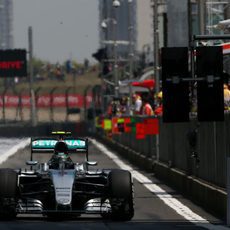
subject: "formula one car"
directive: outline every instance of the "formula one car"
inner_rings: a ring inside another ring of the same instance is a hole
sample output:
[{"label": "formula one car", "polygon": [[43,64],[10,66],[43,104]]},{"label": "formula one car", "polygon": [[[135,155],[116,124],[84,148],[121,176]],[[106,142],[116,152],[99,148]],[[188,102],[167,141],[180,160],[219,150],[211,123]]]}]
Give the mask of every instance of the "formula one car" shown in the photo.
[{"label": "formula one car", "polygon": [[[54,136],[47,138],[31,138],[31,160],[26,162],[30,169],[22,169],[18,170],[10,169],[0,169],[0,217],[5,218],[14,218],[18,214],[42,214],[48,217],[54,217],[64,213],[79,216],[82,214],[99,214],[104,218],[123,221],[131,220],[134,214],[133,197],[133,183],[130,171],[115,169],[100,169],[90,170],[89,167],[97,164],[97,162],[90,162],[88,159],[88,138],[75,138],[64,132],[54,132]],[[45,163],[39,163],[33,159],[33,155],[37,153],[53,153],[54,157],[49,161]],[[81,163],[75,163],[70,159],[69,154],[80,154],[85,153],[85,160]],[[63,150],[63,145],[68,147]]]}]

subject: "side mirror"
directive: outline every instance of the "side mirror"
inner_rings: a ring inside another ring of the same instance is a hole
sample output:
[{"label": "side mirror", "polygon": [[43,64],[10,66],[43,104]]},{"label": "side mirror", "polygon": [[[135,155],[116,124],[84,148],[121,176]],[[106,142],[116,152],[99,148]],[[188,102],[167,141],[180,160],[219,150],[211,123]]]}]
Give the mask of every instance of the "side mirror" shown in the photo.
[{"label": "side mirror", "polygon": [[92,166],[96,166],[97,164],[97,162],[95,161],[87,161],[87,165]]},{"label": "side mirror", "polygon": [[37,165],[38,163],[38,161],[26,161],[26,165],[33,166]]}]

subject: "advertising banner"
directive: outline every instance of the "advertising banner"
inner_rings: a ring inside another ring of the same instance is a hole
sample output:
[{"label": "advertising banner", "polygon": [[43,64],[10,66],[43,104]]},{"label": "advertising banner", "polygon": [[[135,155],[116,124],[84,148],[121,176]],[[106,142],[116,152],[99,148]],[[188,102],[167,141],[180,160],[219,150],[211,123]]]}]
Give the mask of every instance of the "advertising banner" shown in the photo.
[{"label": "advertising banner", "polygon": [[26,54],[26,50],[22,49],[13,49],[11,50],[0,50],[0,77],[26,77],[27,75],[27,65]]},{"label": "advertising banner", "polygon": [[[74,107],[83,108],[84,106],[84,96],[76,94],[69,94],[66,99],[66,94],[55,94],[51,96],[47,94],[45,95],[40,95],[36,97],[36,107],[40,108],[44,108],[52,106],[53,107],[67,107],[67,103],[68,103],[68,107]],[[15,107],[19,106],[26,107],[30,107],[30,96],[28,95],[22,95],[21,97],[17,95],[6,95],[4,96],[4,100],[3,102],[3,97],[1,94],[0,99],[0,106],[3,106],[3,104],[7,107]],[[87,96],[86,99],[86,105],[88,108],[92,100],[92,96]]]}]

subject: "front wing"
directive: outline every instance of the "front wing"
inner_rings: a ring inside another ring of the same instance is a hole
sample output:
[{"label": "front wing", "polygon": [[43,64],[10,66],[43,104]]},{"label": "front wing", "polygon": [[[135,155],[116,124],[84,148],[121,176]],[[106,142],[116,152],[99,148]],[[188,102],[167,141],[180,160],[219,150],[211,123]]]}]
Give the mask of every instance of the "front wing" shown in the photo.
[{"label": "front wing", "polygon": [[66,205],[61,205],[56,202],[55,195],[56,197],[55,190],[60,189],[55,187],[50,177],[46,174],[42,176],[39,174],[23,174],[19,177],[21,178],[19,186],[20,194],[19,199],[17,203],[16,210],[17,213],[33,213],[42,214],[59,212],[72,213],[90,214],[94,214],[111,213],[111,206],[109,200],[108,190],[107,185],[107,177],[101,172],[96,174],[87,176],[83,175],[76,180],[75,181],[72,188],[72,202]]},{"label": "front wing", "polygon": [[83,209],[73,209],[69,207],[64,207],[57,209],[46,209],[43,204],[40,200],[32,199],[27,199],[19,200],[16,208],[16,212],[19,214],[38,214],[59,213],[67,213],[88,214],[96,214],[111,213],[111,207],[110,203],[108,199],[102,202],[102,198],[94,198],[96,199],[91,199],[86,202]]}]

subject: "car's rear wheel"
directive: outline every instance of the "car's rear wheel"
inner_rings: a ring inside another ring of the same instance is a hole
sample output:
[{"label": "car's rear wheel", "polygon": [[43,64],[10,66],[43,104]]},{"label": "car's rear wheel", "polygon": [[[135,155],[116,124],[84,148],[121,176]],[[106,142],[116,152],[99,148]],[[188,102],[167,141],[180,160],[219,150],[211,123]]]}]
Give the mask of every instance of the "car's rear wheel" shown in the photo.
[{"label": "car's rear wheel", "polygon": [[109,185],[110,201],[112,212],[110,217],[114,220],[123,221],[127,221],[132,219],[134,215],[134,206],[133,201],[134,195],[132,177],[130,172],[129,171],[121,170],[112,170],[108,176]]},{"label": "car's rear wheel", "polygon": [[0,169],[0,218],[7,219],[11,219],[16,217],[16,210],[18,191],[17,181],[18,179],[18,173],[12,169]]}]

